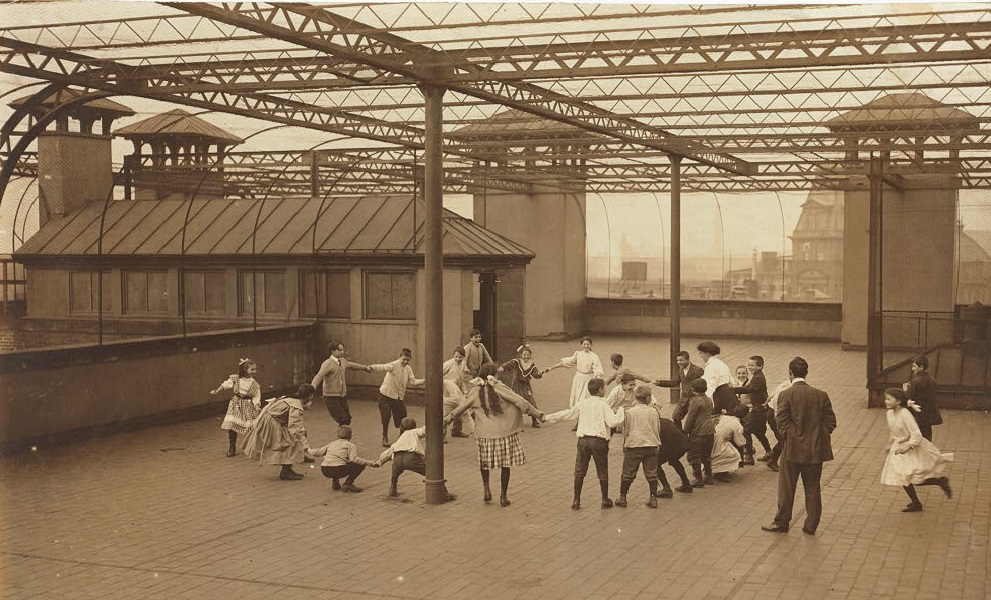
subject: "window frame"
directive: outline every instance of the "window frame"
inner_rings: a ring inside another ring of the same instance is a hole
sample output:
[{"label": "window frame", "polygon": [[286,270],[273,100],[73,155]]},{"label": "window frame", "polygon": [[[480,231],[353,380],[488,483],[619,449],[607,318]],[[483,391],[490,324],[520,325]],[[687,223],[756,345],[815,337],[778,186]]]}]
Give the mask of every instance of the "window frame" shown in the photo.
[{"label": "window frame", "polygon": [[[238,316],[244,317],[257,315],[263,317],[271,317],[275,316],[284,317],[288,314],[289,300],[286,286],[288,274],[286,269],[247,268],[238,270]],[[279,310],[273,310],[268,306],[269,292],[269,283],[268,278],[271,274],[281,278],[281,301],[282,305]],[[245,285],[246,277],[255,275],[252,293],[257,293],[253,298],[254,304],[245,297],[247,286]],[[258,296],[262,297],[262,302],[256,314],[252,306],[258,306]],[[257,283],[259,274],[262,282]]]},{"label": "window frame", "polygon": [[[417,321],[417,269],[377,269],[362,271],[362,319],[380,321]],[[391,303],[388,315],[371,314],[369,302],[371,295],[369,291],[369,277],[383,276],[390,275],[390,297],[394,300],[396,296],[394,282],[396,276],[410,277],[411,283],[411,289],[408,295],[411,300],[411,308],[408,315],[397,315],[395,301]]]},{"label": "window frame", "polygon": [[[132,268],[134,269],[122,269],[121,273],[122,291],[122,314],[142,316],[158,316],[170,314],[170,303],[168,299],[169,278],[170,274],[168,269]],[[152,296],[150,286],[149,275],[164,275],[165,293],[165,306],[160,310],[152,310],[151,302]],[[132,299],[129,295],[130,286],[128,278],[132,275],[140,275],[144,277],[144,285],[145,291],[143,307],[132,306]]]},{"label": "window frame", "polygon": [[[304,269],[300,268],[298,272],[299,298],[299,317],[304,318],[327,319],[351,319],[351,270],[346,268],[316,268]],[[343,292],[343,303],[340,307],[340,311],[334,314],[330,314],[331,300],[331,276],[343,276],[343,282],[340,282],[340,288]],[[312,312],[308,310],[308,303],[310,299],[306,285],[307,278],[314,277],[313,284]]]}]

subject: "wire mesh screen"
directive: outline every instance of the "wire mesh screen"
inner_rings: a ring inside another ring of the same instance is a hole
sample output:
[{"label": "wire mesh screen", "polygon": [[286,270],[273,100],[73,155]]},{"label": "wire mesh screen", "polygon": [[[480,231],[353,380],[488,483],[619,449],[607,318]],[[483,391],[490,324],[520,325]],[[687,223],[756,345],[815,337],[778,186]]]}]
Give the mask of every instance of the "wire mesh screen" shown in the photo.
[{"label": "wire mesh screen", "polygon": [[[840,302],[842,298],[843,227],[842,194],[830,192],[796,193],[765,192],[744,194],[686,193],[681,198],[681,297],[687,299],[732,300],[764,302]],[[596,298],[670,298],[671,206],[668,194],[636,194],[632,195],[589,195],[587,202],[587,261],[586,296]]]},{"label": "wire mesh screen", "polygon": [[986,190],[934,190],[905,192],[885,190],[882,223],[883,246],[881,270],[881,330],[882,368],[891,367],[927,350],[960,342],[964,334],[961,309],[976,302],[991,303],[991,194]]}]

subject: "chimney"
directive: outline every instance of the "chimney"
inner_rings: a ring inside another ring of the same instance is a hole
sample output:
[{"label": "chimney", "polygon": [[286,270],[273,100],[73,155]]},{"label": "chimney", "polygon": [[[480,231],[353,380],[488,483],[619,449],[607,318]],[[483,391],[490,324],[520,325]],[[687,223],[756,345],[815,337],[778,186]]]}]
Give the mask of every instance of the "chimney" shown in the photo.
[{"label": "chimney", "polygon": [[[112,193],[114,184],[112,162],[110,128],[114,119],[135,114],[129,107],[101,98],[76,105],[59,116],[37,138],[38,160],[38,181],[41,204],[39,211],[39,226],[45,224],[49,219],[64,216],[79,210],[93,200],[103,201]],[[83,93],[69,87],[35,103],[28,109],[32,117],[39,119],[68,102],[80,97]],[[14,108],[21,107],[33,97],[28,96],[13,101],[8,105]],[[96,123],[100,125],[100,132],[94,132]]]}]

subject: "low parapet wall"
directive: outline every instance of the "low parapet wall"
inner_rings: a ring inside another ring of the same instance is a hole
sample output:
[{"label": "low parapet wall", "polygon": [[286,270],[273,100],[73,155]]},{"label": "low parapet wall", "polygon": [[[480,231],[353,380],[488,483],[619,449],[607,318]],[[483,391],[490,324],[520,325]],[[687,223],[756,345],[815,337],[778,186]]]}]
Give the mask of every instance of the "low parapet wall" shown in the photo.
[{"label": "low parapet wall", "polygon": [[[718,338],[789,339],[841,342],[842,304],[810,303],[693,300],[681,300],[681,335]],[[594,333],[669,335],[670,331],[670,301],[666,299],[611,299],[587,298],[586,310],[588,330]]]},{"label": "low parapet wall", "polygon": [[307,325],[265,328],[256,330],[218,332],[107,343],[101,346],[73,346],[0,355],[0,449],[15,450],[33,444],[162,421],[175,420],[209,412],[221,412],[228,399],[209,395],[229,374],[236,372],[239,357],[254,359],[259,368],[257,379],[265,396],[281,395],[310,380],[315,371],[315,326]]}]

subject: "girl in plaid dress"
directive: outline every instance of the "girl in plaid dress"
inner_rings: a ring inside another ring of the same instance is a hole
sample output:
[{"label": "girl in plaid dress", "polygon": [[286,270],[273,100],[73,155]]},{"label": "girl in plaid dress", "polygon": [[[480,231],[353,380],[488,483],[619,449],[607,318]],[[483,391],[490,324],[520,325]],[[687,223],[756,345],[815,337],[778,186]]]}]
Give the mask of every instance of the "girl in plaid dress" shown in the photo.
[{"label": "girl in plaid dress", "polygon": [[215,395],[224,390],[230,390],[234,393],[229,402],[226,414],[220,428],[228,431],[229,441],[228,457],[234,457],[237,452],[236,447],[237,435],[246,433],[252,422],[258,417],[261,406],[261,398],[260,387],[253,377],[257,371],[257,365],[251,359],[239,359],[238,374],[229,376],[218,388],[211,390],[210,394]]},{"label": "girl in plaid dress", "polygon": [[527,464],[520,436],[523,427],[522,420],[523,413],[541,420],[544,414],[495,377],[497,366],[489,362],[481,367],[478,378],[474,379],[466,401],[452,411],[445,420],[451,422],[470,409],[477,423],[475,432],[483,490],[483,498],[486,503],[492,500],[489,484],[489,474],[492,469],[501,469],[501,488],[500,505],[504,507],[511,505],[507,495],[510,478],[510,467]]}]

